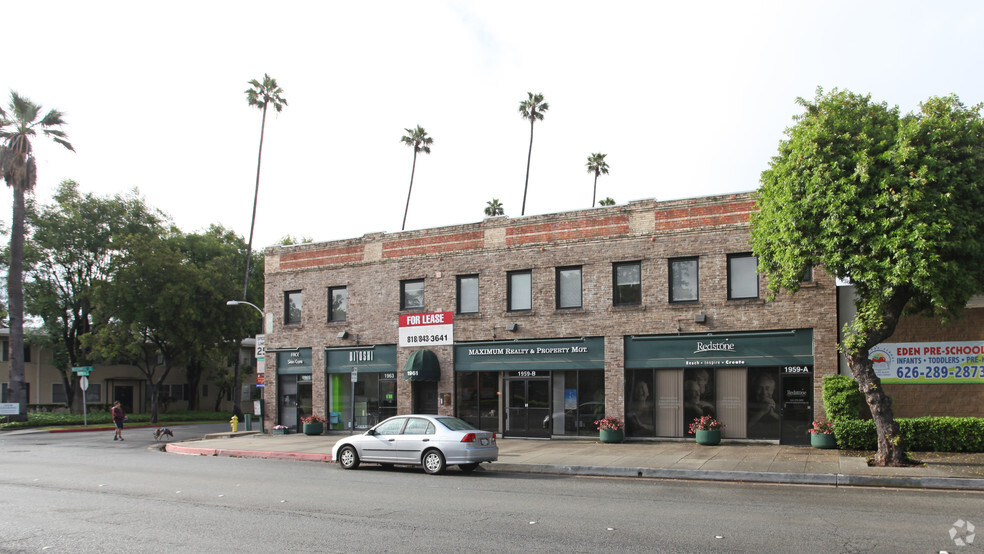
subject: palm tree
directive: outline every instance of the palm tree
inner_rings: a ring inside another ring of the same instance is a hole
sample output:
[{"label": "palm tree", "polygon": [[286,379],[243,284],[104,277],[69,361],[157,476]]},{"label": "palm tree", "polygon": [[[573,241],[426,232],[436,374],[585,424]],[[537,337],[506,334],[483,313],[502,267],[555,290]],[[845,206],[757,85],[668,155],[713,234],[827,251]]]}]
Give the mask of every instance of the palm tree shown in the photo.
[{"label": "palm tree", "polygon": [[256,179],[250,233],[247,249],[246,265],[244,283],[243,300],[247,298],[248,281],[251,255],[251,249],[255,224],[255,218],[257,205],[263,142],[265,129],[265,120],[268,106],[270,103],[279,114],[287,104],[286,99],[282,96],[284,92],[278,85],[276,79],[271,78],[268,74],[264,74],[263,82],[259,82],[255,79],[249,81],[250,88],[246,90],[248,105],[262,109],[261,135],[259,145]]},{"label": "palm tree", "polygon": [[597,179],[600,174],[609,174],[609,166],[605,160],[606,154],[598,153],[593,153],[586,159],[588,160],[586,165],[588,173],[594,173],[594,184],[592,200],[592,207],[595,206]]},{"label": "palm tree", "polygon": [[405,226],[414,176],[415,170],[415,166],[418,152],[430,153],[430,147],[429,145],[433,143],[433,139],[427,136],[427,132],[419,125],[414,129],[404,129],[409,134],[402,137],[401,141],[409,146],[413,146],[413,162],[410,183],[403,222],[401,230],[405,230]]},{"label": "palm tree", "polygon": [[616,204],[615,200],[610,197],[606,197],[606,198],[600,201],[599,200],[599,205],[604,206],[612,206]]},{"label": "palm tree", "polygon": [[36,164],[30,140],[40,128],[45,136],[74,152],[73,146],[68,142],[66,133],[59,128],[65,124],[62,112],[52,109],[39,119],[42,107],[11,91],[9,114],[0,107],[0,170],[7,185],[13,188],[13,208],[11,228],[10,258],[8,276],[8,290],[10,337],[9,351],[10,367],[9,401],[19,403],[19,412],[15,419],[26,420],[27,397],[25,387],[23,314],[24,308],[23,281],[23,262],[25,207],[25,194],[33,189],[37,181]]},{"label": "palm tree", "polygon": [[533,94],[532,92],[528,92],[528,99],[521,102],[519,106],[519,111],[524,119],[529,119],[531,127],[531,132],[527,166],[521,215],[525,215],[525,206],[527,194],[529,171],[532,147],[533,135],[533,125],[536,120],[543,120],[544,116],[543,113],[549,109],[549,104],[545,102],[542,93]]},{"label": "palm tree", "polygon": [[492,217],[504,214],[504,208],[497,198],[493,198],[492,200],[487,202],[487,207],[483,210],[486,216]]}]

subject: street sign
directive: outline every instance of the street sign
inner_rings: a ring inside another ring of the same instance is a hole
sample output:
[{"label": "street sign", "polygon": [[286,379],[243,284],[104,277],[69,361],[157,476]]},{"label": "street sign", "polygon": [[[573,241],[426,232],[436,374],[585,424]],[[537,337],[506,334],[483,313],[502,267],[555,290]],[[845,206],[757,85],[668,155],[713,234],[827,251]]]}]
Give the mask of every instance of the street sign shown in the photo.
[{"label": "street sign", "polygon": [[255,336],[255,357],[261,360],[265,358],[265,334],[260,334]]},{"label": "street sign", "polygon": [[82,391],[87,391],[89,385],[89,381],[87,376],[83,375],[84,376],[81,376],[79,381],[80,387]]},{"label": "street sign", "polygon": [[353,369],[351,375],[351,382],[353,383],[357,383],[358,381],[358,371],[357,369]]},{"label": "street sign", "polygon": [[72,369],[73,373],[76,373],[82,375],[87,375],[92,372],[93,368],[92,366],[82,366],[78,367],[73,367]]}]

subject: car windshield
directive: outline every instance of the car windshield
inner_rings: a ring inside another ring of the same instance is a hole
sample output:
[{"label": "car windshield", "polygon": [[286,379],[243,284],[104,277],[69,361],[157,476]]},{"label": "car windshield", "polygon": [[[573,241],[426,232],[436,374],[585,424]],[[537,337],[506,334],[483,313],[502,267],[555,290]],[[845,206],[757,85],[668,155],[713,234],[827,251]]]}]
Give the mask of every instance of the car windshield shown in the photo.
[{"label": "car windshield", "polygon": [[477,428],[466,422],[460,419],[452,417],[443,417],[435,419],[449,429],[455,431],[474,430],[478,430]]}]

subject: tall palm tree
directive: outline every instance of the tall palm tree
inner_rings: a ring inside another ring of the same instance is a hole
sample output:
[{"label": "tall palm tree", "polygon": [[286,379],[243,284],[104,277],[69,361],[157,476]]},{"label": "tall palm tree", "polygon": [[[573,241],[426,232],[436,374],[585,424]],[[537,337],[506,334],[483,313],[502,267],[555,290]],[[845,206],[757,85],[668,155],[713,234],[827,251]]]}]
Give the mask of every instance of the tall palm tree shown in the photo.
[{"label": "tall palm tree", "polygon": [[401,141],[407,145],[413,147],[413,162],[410,183],[403,222],[401,230],[405,230],[405,226],[414,177],[416,160],[418,152],[430,153],[430,146],[433,142],[433,139],[427,136],[427,132],[419,125],[415,129],[407,128],[405,130],[408,134],[402,137]]},{"label": "tall palm tree", "polygon": [[65,124],[62,112],[52,109],[39,118],[43,107],[12,91],[8,112],[0,108],[0,170],[7,185],[13,188],[13,209],[11,227],[10,260],[8,275],[8,291],[10,334],[9,356],[10,362],[10,382],[9,387],[10,401],[19,403],[19,412],[15,419],[26,420],[27,396],[25,386],[23,314],[24,310],[23,275],[24,224],[25,216],[25,194],[33,189],[37,181],[36,164],[30,139],[36,135],[39,128],[46,137],[74,152],[73,146],[68,142],[66,133],[59,128]]},{"label": "tall palm tree", "polygon": [[529,172],[531,155],[533,138],[533,126],[536,120],[543,120],[545,111],[549,110],[549,104],[545,102],[542,93],[533,94],[532,92],[528,92],[528,99],[521,102],[519,106],[519,111],[524,119],[529,119],[531,128],[530,141],[527,166],[521,215],[525,215],[525,206],[527,194]]},{"label": "tall palm tree", "polygon": [[262,83],[255,79],[249,81],[250,88],[246,90],[248,105],[262,109],[261,135],[259,145],[255,190],[250,232],[247,250],[246,267],[245,271],[243,299],[247,299],[248,282],[251,254],[251,249],[254,231],[262,155],[262,151],[265,129],[265,121],[268,105],[272,105],[279,114],[287,104],[287,100],[282,96],[284,92],[278,85],[276,80],[265,73]]},{"label": "tall palm tree", "polygon": [[605,160],[606,154],[598,153],[593,153],[586,159],[588,160],[586,165],[588,173],[594,173],[594,184],[592,200],[592,207],[595,206],[597,179],[600,174],[609,174],[609,166]]},{"label": "tall palm tree", "polygon": [[487,207],[483,210],[486,216],[492,217],[504,214],[504,208],[497,198],[493,198],[492,200],[487,202]]}]

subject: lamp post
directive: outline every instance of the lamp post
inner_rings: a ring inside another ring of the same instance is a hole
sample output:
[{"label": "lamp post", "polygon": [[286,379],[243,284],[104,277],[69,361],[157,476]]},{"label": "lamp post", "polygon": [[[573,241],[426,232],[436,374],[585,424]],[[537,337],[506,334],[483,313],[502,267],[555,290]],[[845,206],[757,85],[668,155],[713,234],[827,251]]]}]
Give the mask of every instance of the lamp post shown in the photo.
[{"label": "lamp post", "polygon": [[[239,353],[237,352],[234,380],[234,412],[237,417],[241,416],[242,412],[241,407],[241,383],[239,367]],[[261,316],[261,334],[263,334],[264,328],[265,312],[256,305],[246,301],[232,300],[228,300],[225,305],[234,306],[243,304],[250,306],[259,312]]]}]

